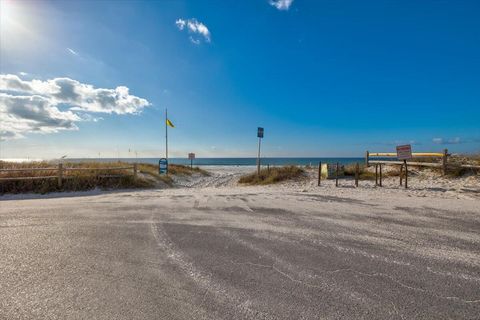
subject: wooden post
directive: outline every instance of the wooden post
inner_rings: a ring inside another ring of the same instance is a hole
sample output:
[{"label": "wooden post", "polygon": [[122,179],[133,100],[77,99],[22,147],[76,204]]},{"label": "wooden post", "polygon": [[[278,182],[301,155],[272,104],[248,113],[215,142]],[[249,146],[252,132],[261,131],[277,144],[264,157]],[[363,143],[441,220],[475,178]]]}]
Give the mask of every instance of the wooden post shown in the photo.
[{"label": "wooden post", "polygon": [[382,164],[379,164],[379,186],[382,187]]},{"label": "wooden post", "polygon": [[378,186],[378,164],[375,164],[375,186]]},{"label": "wooden post", "polygon": [[138,178],[137,177],[138,171],[138,167],[137,163],[134,163],[133,170],[134,175],[134,179]]},{"label": "wooden post", "polygon": [[337,161],[336,166],[336,187],[338,187],[338,182],[339,168],[339,164]]},{"label": "wooden post", "polygon": [[191,160],[191,170],[193,170],[193,158],[189,159]]},{"label": "wooden post", "polygon": [[359,183],[358,184],[359,180],[358,182],[359,178],[359,163],[356,163],[355,170],[355,186],[358,187]]},{"label": "wooden post", "polygon": [[368,169],[369,166],[369,151],[366,151],[365,160],[365,164]]},{"label": "wooden post", "polygon": [[271,165],[267,164],[267,168],[268,174],[270,171],[270,166]]},{"label": "wooden post", "polygon": [[62,187],[63,173],[63,165],[64,164],[60,163],[58,165],[58,187],[60,188]]},{"label": "wooden post", "polygon": [[408,161],[404,160],[405,172],[405,189],[409,188],[408,187],[408,171],[407,162]]},{"label": "wooden post", "polygon": [[320,162],[319,161],[318,172],[318,186],[320,186],[321,182],[322,167],[322,163]]},{"label": "wooden post", "polygon": [[403,163],[400,167],[400,186],[403,186]]},{"label": "wooden post", "polygon": [[444,149],[444,153],[443,157],[442,162],[443,175],[446,175],[447,171],[447,161],[448,153],[448,149]]}]

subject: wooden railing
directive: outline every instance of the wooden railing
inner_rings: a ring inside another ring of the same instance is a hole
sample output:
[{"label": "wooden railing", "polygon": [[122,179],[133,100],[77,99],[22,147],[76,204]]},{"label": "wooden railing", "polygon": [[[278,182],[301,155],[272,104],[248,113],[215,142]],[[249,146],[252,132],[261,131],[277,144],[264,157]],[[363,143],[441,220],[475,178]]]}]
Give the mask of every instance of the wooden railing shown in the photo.
[{"label": "wooden railing", "polygon": [[[412,159],[425,157],[432,158],[437,158],[440,160],[438,163],[430,162],[408,161],[408,164],[414,166],[432,167],[437,168],[442,168],[443,174],[446,174],[449,154],[447,149],[444,149],[443,153],[433,152],[424,152],[412,153]],[[365,159],[366,165],[368,168],[371,164],[376,165],[378,164],[383,165],[402,165],[405,163],[402,161],[386,160],[371,160],[371,158],[396,158],[398,153],[380,152],[372,152],[366,151]]]},{"label": "wooden railing", "polygon": [[[455,167],[467,168],[476,169],[480,169],[480,166],[476,165],[466,164],[452,164],[448,163],[448,159],[452,155],[448,153],[448,149],[444,149],[443,153],[433,152],[426,152],[412,153],[413,161],[411,160],[408,161],[408,165],[414,166],[418,166],[438,168],[442,169],[443,174],[446,174],[448,166]],[[371,160],[371,158],[396,158],[398,153],[380,152],[372,152],[366,151],[365,159],[365,163],[367,167],[371,165],[381,164],[390,165],[402,165],[405,163],[402,161],[388,160]],[[414,161],[415,158],[421,158],[423,157],[434,158],[438,158],[440,162],[426,162]]]},{"label": "wooden railing", "polygon": [[[62,163],[59,163],[57,167],[39,168],[6,169],[0,169],[0,182],[5,181],[37,180],[48,179],[58,179],[58,186],[61,187],[64,179],[78,177],[78,175],[72,176],[67,175],[68,172],[83,172],[90,171],[88,172],[103,171],[132,170],[132,174],[100,175],[96,175],[97,177],[102,178],[110,178],[130,176],[133,175],[134,178],[137,178],[138,170],[138,166],[136,163],[131,166],[115,167],[84,168],[64,168]],[[2,174],[14,173],[15,172],[52,172],[52,174],[40,176],[14,177],[2,177]]]}]

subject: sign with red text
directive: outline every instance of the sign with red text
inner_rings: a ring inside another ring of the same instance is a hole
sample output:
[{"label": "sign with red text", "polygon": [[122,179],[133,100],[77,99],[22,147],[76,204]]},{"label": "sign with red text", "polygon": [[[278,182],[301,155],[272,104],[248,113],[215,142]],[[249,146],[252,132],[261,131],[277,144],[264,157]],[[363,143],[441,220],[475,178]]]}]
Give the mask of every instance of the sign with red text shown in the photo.
[{"label": "sign with red text", "polygon": [[412,158],[412,154],[411,145],[402,145],[396,147],[397,153],[397,159],[402,160],[408,160]]}]

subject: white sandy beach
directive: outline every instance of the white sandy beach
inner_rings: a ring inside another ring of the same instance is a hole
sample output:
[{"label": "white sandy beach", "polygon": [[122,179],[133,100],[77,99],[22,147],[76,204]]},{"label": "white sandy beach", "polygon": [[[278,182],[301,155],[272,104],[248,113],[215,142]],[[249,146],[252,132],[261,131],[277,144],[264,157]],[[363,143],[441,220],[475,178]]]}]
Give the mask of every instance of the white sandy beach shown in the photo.
[{"label": "white sandy beach", "polygon": [[[209,177],[196,173],[191,176],[172,176],[174,180],[173,189],[161,183],[159,191],[166,194],[183,189],[187,192],[191,189],[195,189],[199,192],[208,192],[213,194],[217,192],[234,192],[247,190],[255,190],[262,193],[303,192],[310,192],[336,196],[356,197],[365,200],[387,198],[425,198],[426,203],[432,199],[462,199],[480,201],[480,174],[472,174],[460,177],[444,177],[437,172],[411,169],[408,180],[408,189],[400,186],[398,177],[383,177],[383,187],[375,186],[375,181],[369,180],[360,180],[358,189],[354,185],[354,179],[350,177],[339,178],[339,186],[335,187],[335,179],[322,179],[318,187],[318,172],[316,168],[306,168],[306,177],[297,181],[288,181],[272,185],[252,186],[239,184],[238,181],[241,176],[256,171],[256,166],[201,166],[200,168],[209,172]],[[104,194],[117,191],[104,191],[97,189],[91,191],[79,192],[70,192],[52,193],[44,195],[34,194],[3,195],[0,200],[61,197]],[[388,172],[389,168],[384,169],[384,173]]]},{"label": "white sandy beach", "polygon": [[[408,189],[400,186],[398,177],[383,177],[383,187],[375,186],[375,181],[361,180],[358,188],[354,188],[354,181],[352,177],[339,178],[339,187],[335,187],[335,179],[322,179],[320,188],[317,184],[318,173],[316,168],[306,169],[308,177],[299,181],[291,181],[273,185],[250,187],[237,184],[240,176],[255,171],[257,167],[251,166],[205,166],[201,168],[211,173],[211,176],[205,177],[197,174],[191,177],[174,178],[178,187],[193,188],[210,188],[226,190],[248,188],[261,190],[263,192],[312,192],[340,196],[353,196],[368,199],[382,197],[415,197],[480,200],[480,175],[473,174],[461,177],[444,177],[436,172],[425,170],[419,171],[412,168],[408,180]],[[387,172],[389,168],[383,170]]]}]

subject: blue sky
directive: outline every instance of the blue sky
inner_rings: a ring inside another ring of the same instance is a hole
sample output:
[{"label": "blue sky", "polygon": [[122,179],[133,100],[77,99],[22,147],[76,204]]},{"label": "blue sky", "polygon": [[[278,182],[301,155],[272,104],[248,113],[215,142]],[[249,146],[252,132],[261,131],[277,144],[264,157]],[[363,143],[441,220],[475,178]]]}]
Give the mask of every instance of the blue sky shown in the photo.
[{"label": "blue sky", "polygon": [[[28,1],[1,0],[0,72],[5,79],[29,85],[29,92],[19,92],[6,85],[0,87],[3,96],[1,157],[20,158],[54,158],[66,154],[70,157],[129,157],[135,149],[140,157],[158,157],[164,154],[164,130],[163,113],[166,106],[176,128],[169,131],[170,156],[186,157],[188,152],[196,152],[198,157],[233,156],[256,156],[256,126],[265,126],[264,156],[362,156],[365,150],[393,151],[396,144],[413,143],[413,150],[434,151],[447,148],[453,152],[480,152],[480,1],[326,1],[300,0],[275,2],[266,0],[234,1]],[[60,84],[60,78],[68,78],[86,97],[82,100],[61,100],[47,85]],[[38,113],[38,105],[28,106],[44,118],[33,123],[30,110],[19,111],[18,96],[43,96],[42,112]],[[95,103],[99,89],[107,89],[106,94],[119,95],[118,87],[128,87],[128,93],[110,109]]]}]

